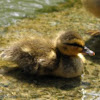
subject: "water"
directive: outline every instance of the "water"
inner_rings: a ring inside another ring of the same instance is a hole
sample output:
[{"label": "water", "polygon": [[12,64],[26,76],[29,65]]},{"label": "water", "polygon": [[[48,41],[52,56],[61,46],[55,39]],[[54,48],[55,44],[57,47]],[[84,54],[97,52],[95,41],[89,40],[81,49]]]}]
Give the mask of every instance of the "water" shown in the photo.
[{"label": "water", "polygon": [[16,21],[21,19],[22,18],[32,16],[34,17],[35,14],[38,9],[42,9],[46,6],[54,6],[58,4],[56,3],[63,2],[65,1],[63,0],[0,0],[0,26],[4,25],[5,26],[10,25],[12,23],[16,23]]}]

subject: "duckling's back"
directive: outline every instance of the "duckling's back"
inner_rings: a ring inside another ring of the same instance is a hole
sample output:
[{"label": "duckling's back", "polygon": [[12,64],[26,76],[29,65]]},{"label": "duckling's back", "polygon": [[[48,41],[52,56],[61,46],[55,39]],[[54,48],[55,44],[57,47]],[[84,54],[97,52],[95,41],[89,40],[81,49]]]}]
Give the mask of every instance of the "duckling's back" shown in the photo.
[{"label": "duckling's back", "polygon": [[52,70],[53,69],[55,64],[54,64],[56,61],[55,62],[56,58],[56,54],[54,48],[54,47],[51,41],[47,40],[46,40],[42,38],[34,37],[36,38],[29,38],[25,39],[27,38],[20,40],[20,41],[15,43],[11,46],[5,50],[1,53],[1,57],[5,60],[7,60],[12,61],[16,63],[27,72],[34,73],[44,74],[44,69],[48,69]]}]

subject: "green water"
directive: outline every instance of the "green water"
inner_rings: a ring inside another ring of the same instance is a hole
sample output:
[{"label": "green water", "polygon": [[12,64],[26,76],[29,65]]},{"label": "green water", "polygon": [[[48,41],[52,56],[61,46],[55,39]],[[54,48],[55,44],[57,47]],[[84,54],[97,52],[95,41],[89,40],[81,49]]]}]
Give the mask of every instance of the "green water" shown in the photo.
[{"label": "green water", "polygon": [[0,26],[2,25],[6,26],[11,24],[12,23],[16,23],[16,21],[20,20],[22,18],[32,16],[30,17],[34,17],[36,12],[37,12],[38,9],[42,9],[46,6],[55,6],[60,2],[64,2],[64,0],[0,0]]}]

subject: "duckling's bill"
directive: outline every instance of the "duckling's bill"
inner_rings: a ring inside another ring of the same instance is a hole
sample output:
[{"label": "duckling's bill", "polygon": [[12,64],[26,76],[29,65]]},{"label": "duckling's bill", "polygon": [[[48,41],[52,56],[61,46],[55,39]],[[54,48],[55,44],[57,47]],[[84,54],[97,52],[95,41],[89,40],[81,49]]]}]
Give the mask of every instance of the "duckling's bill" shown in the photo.
[{"label": "duckling's bill", "polygon": [[94,56],[95,54],[95,52],[94,52],[85,46],[84,47],[82,53],[85,54],[89,54],[87,55]]}]

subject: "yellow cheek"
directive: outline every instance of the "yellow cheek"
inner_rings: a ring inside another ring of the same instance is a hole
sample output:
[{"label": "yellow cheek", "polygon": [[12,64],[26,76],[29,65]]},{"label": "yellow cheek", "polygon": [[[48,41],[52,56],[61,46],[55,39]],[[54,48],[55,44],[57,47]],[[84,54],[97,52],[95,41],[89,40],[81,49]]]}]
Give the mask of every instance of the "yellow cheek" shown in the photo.
[{"label": "yellow cheek", "polygon": [[82,49],[82,48],[71,46],[73,47],[69,47],[67,51],[66,49],[66,52],[69,53],[69,55],[78,55],[76,54],[81,53]]},{"label": "yellow cheek", "polygon": [[72,55],[77,55],[77,54],[79,51],[77,47],[71,47],[69,50]]},{"label": "yellow cheek", "polygon": [[79,54],[80,53],[82,52],[82,48],[77,47],[76,50]]}]

